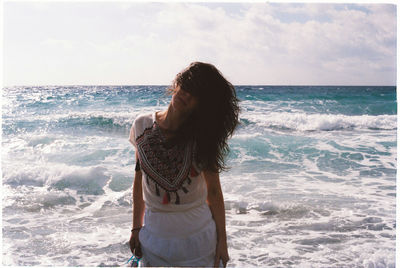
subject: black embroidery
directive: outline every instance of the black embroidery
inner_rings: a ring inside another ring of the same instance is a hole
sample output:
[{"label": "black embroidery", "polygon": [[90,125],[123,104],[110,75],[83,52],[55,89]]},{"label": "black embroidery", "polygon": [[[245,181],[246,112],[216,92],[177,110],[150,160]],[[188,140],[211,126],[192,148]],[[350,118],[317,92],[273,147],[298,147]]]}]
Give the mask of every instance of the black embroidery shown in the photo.
[{"label": "black embroidery", "polygon": [[160,196],[159,186],[165,191],[162,203],[167,204],[171,202],[170,192],[175,192],[175,204],[180,204],[180,199],[177,191],[182,189],[184,193],[188,193],[188,189],[182,186],[186,180],[190,185],[191,181],[188,175],[193,174],[194,169],[192,165],[194,145],[193,141],[182,144],[167,145],[156,122],[153,122],[153,125],[145,130],[136,140],[140,164],[140,169],[146,173],[147,177],[151,179],[155,185],[155,192],[157,196]]}]

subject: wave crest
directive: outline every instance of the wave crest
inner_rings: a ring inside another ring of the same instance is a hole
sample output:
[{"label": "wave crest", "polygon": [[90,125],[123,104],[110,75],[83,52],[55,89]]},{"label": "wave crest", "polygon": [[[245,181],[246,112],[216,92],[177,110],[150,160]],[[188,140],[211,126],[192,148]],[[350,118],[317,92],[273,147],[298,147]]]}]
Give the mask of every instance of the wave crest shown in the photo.
[{"label": "wave crest", "polygon": [[377,129],[390,130],[397,129],[397,120],[396,115],[380,115],[374,116],[368,115],[352,116],[337,114],[311,114],[301,113],[274,112],[266,114],[247,114],[244,119],[252,122],[262,127],[273,128],[283,130],[310,131],[327,131],[349,129]]}]

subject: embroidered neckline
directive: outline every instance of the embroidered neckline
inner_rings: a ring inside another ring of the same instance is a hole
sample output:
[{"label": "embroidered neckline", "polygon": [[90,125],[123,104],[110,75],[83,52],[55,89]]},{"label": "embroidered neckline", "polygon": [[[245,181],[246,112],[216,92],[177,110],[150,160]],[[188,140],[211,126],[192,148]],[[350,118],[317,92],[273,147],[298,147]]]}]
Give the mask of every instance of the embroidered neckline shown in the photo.
[{"label": "embroidered neckline", "polygon": [[176,204],[180,204],[178,190],[183,190],[184,194],[189,191],[182,185],[186,182],[190,185],[191,181],[190,176],[195,177],[199,174],[192,165],[193,160],[194,144],[193,140],[184,144],[174,144],[171,146],[166,145],[166,140],[156,120],[156,111],[153,115],[153,122],[151,126],[145,129],[141,135],[136,140],[140,164],[141,168],[155,185],[156,194],[160,197],[160,191],[157,187],[161,187],[165,192],[162,204],[167,204],[170,202],[171,198],[169,193],[174,192],[176,196],[175,201]]}]

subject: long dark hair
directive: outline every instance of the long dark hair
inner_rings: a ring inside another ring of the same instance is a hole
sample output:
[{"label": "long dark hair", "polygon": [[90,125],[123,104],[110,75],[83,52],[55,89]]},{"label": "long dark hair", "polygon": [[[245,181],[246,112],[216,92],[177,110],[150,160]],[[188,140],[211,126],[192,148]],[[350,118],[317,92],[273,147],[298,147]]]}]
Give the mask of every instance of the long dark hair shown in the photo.
[{"label": "long dark hair", "polygon": [[202,169],[206,169],[215,172],[219,172],[227,169],[225,162],[225,157],[229,152],[229,147],[226,139],[232,136],[234,131],[238,124],[238,118],[240,110],[234,86],[228,81],[223,76],[216,67],[211,64],[199,62],[193,62],[186,68],[177,74],[170,87],[168,93],[173,94],[177,86],[186,91],[198,99],[198,105],[192,113],[179,129],[174,141],[186,141],[194,137],[196,146],[195,151],[195,159]]}]

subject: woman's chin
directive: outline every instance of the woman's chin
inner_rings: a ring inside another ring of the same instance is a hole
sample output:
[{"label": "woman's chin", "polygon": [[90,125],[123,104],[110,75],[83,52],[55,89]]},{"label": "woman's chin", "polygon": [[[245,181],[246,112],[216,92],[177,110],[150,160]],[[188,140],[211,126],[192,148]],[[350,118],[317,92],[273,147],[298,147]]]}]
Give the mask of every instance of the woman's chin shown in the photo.
[{"label": "woman's chin", "polygon": [[178,101],[174,101],[171,103],[173,108],[175,111],[184,112],[185,110],[185,106],[181,103]]}]

